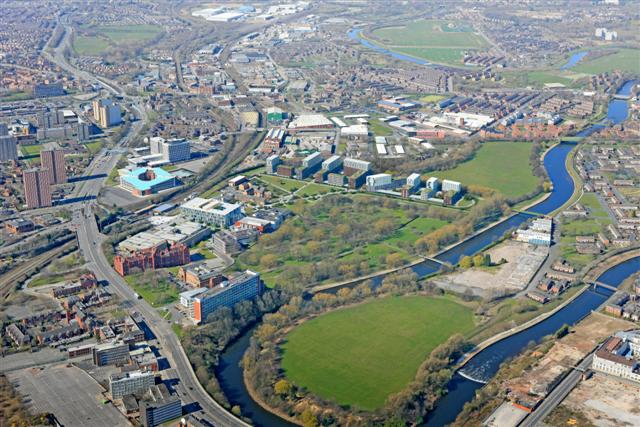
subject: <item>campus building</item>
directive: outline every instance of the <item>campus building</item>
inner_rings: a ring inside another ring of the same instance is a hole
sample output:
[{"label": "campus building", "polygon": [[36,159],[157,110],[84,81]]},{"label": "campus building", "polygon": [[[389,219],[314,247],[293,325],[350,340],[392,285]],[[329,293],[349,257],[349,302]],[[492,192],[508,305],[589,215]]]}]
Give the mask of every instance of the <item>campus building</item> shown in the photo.
[{"label": "campus building", "polygon": [[610,338],[594,353],[592,367],[594,370],[636,382],[640,382],[640,331],[636,330],[628,332],[620,332]]},{"label": "campus building", "polygon": [[241,205],[228,203],[215,199],[206,199],[197,197],[186,202],[180,206],[181,211],[184,216],[192,220],[212,225],[216,225],[220,227],[229,227],[244,216],[241,210]]},{"label": "campus building", "polygon": [[128,372],[112,374],[109,379],[109,390],[113,399],[119,399],[130,394],[141,394],[147,392],[155,383],[155,376],[153,372],[131,371],[133,372]]},{"label": "campus building", "polygon": [[154,270],[160,268],[165,268],[187,264],[191,261],[188,247],[180,242],[163,247],[155,247],[127,254],[119,254],[114,257],[114,269],[123,277],[129,274],[134,267],[144,271],[148,269]]},{"label": "campus building", "polygon": [[284,140],[285,134],[285,130],[277,128],[271,128],[267,134],[263,142],[261,151],[265,153],[277,152],[282,146]]},{"label": "campus building", "polygon": [[373,192],[390,188],[393,184],[393,179],[392,175],[383,173],[379,174],[371,175],[366,177],[366,188],[368,192]]},{"label": "campus building", "polygon": [[125,170],[120,177],[120,186],[133,194],[137,196],[145,196],[153,194],[175,187],[177,184],[177,179],[168,172],[160,168],[143,168],[145,167],[132,170]]},{"label": "campus building", "polygon": [[218,269],[208,267],[204,262],[200,264],[183,266],[178,271],[178,279],[195,288],[205,287],[212,288],[221,283],[225,279]]},{"label": "campus building", "polygon": [[23,180],[26,205],[28,209],[32,209],[52,206],[52,201],[49,177],[49,173],[45,170],[39,169],[31,169],[23,171]]},{"label": "campus building", "polygon": [[220,307],[231,307],[241,301],[251,299],[259,295],[262,291],[262,285],[259,273],[256,273],[248,270],[232,277],[228,280],[200,295],[195,298],[193,304],[193,316],[192,320],[197,324],[206,322],[208,316]]},{"label": "campus building", "polygon": [[275,155],[269,156],[266,160],[266,173],[271,174],[276,174],[278,166],[282,163],[281,159],[277,155],[273,154]]},{"label": "campus building", "polygon": [[49,177],[49,181],[52,185],[57,184],[62,184],[67,182],[66,165],[65,167],[64,151],[59,149],[52,150],[42,150],[40,154],[41,160],[41,166],[46,170]]}]

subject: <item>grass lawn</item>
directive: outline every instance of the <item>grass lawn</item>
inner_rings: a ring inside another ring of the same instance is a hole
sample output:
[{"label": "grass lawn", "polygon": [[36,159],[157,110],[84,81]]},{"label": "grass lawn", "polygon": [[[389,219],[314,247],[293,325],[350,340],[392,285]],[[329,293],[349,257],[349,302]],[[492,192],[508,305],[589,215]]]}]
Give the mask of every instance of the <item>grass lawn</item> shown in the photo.
[{"label": "grass lawn", "polygon": [[150,284],[143,283],[143,274],[133,274],[125,277],[125,281],[144,299],[153,306],[163,306],[177,301],[179,297],[178,289],[174,287],[171,283],[163,279],[158,279],[156,287]]},{"label": "grass lawn", "polygon": [[531,143],[497,141],[484,143],[476,154],[474,158],[469,161],[463,163],[452,169],[444,171],[433,171],[432,175],[442,179],[450,179],[459,181],[464,185],[477,185],[493,189],[501,193],[508,198],[513,198],[533,191],[539,183],[538,179],[534,174],[528,161],[533,147]]},{"label": "grass lawn", "polygon": [[482,36],[476,33],[469,23],[458,21],[432,20],[419,20],[404,26],[387,27],[377,29],[372,32],[374,41],[382,44],[391,50],[438,63],[460,65],[465,51],[489,48],[489,42]]},{"label": "grass lawn", "polygon": [[325,194],[330,192],[338,190],[337,188],[326,185],[314,183],[309,183],[303,187],[298,191],[297,190],[296,195],[301,196],[312,196],[321,194]]},{"label": "grass lawn", "polygon": [[106,51],[110,46],[109,42],[103,38],[95,36],[83,36],[77,35],[73,42],[73,49],[77,55],[84,56],[92,56],[100,54]]},{"label": "grass lawn", "polygon": [[20,147],[21,153],[22,151],[23,156],[39,156],[41,151],[44,147],[43,144],[35,144],[31,145],[21,145]]},{"label": "grass lawn", "polygon": [[377,119],[372,119],[369,124],[369,128],[372,133],[376,136],[389,136],[393,134],[392,128],[386,125],[382,122]]},{"label": "grass lawn", "polygon": [[436,103],[446,98],[445,96],[436,94],[430,94],[428,95],[420,96],[419,101],[430,104],[431,103]]},{"label": "grass lawn", "polygon": [[334,311],[303,323],[288,334],[286,343],[283,347],[282,367],[290,380],[298,386],[305,387],[316,395],[339,403],[371,410],[381,407],[390,394],[400,391],[414,378],[418,368],[434,348],[456,333],[465,333],[474,328],[473,314],[470,309],[446,299],[417,296],[407,297],[389,297],[372,301],[353,307]]},{"label": "grass lawn", "polygon": [[293,192],[301,188],[305,183],[305,182],[298,180],[286,178],[270,175],[261,175],[257,178],[281,190],[289,192]]},{"label": "grass lawn", "polygon": [[571,69],[574,73],[599,74],[616,70],[638,74],[640,74],[640,49],[617,49],[611,51],[611,54],[591,59],[589,54]]},{"label": "grass lawn", "polygon": [[97,154],[102,148],[104,144],[104,142],[100,140],[97,140],[92,142],[84,144],[86,148],[90,155],[91,156],[93,156]]},{"label": "grass lawn", "polygon": [[438,229],[448,223],[446,221],[434,218],[423,217],[419,217],[410,222],[400,229],[389,239],[385,242],[392,245],[396,245],[401,242],[413,243],[420,237]]}]

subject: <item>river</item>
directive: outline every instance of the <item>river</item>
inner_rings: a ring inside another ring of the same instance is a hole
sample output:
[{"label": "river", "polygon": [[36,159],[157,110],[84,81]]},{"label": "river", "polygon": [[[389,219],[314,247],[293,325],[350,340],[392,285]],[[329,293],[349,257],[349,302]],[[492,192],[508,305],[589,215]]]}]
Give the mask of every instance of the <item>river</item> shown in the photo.
[{"label": "river", "polygon": [[[448,385],[448,394],[438,401],[436,408],[428,415],[427,422],[428,426],[443,426],[453,421],[466,402],[472,400],[476,391],[494,375],[503,361],[520,353],[530,341],[540,341],[545,336],[554,332],[564,324],[573,325],[602,304],[610,294],[602,289],[596,292],[590,290],[583,293],[560,311],[534,326],[488,347],[472,358],[460,373],[456,373]],[[244,386],[242,370],[239,364],[248,345],[253,328],[245,333],[222,353],[216,375],[225,394],[232,404],[240,406],[243,416],[250,417],[256,426],[273,427],[288,426],[292,424],[266,411],[253,401]],[[574,184],[566,167],[567,156],[576,144],[562,143],[552,148],[545,156],[544,165],[553,185],[550,197],[528,209],[533,213],[547,214],[561,207],[573,194]],[[436,259],[456,264],[462,256],[475,254],[501,237],[506,232],[530,218],[530,214],[520,213],[440,254]],[[623,122],[628,114],[628,102],[615,99],[610,102],[606,119],[580,132],[576,136],[587,136],[599,128]],[[616,287],[632,274],[640,269],[640,256],[611,268],[600,276],[599,281]],[[426,261],[411,267],[420,278],[437,272],[438,265],[432,261]],[[626,82],[618,93],[624,95],[629,95],[635,82]],[[381,276],[373,280],[379,283]]]}]

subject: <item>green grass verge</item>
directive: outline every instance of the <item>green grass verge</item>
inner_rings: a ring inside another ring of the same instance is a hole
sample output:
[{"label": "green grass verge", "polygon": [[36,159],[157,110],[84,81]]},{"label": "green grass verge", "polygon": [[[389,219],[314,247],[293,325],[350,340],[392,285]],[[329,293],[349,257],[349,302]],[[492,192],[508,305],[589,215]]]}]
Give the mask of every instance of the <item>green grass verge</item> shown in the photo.
[{"label": "green grass verge", "polygon": [[539,182],[538,178],[534,175],[529,162],[532,149],[532,143],[514,142],[499,142],[485,142],[476,154],[473,159],[463,163],[452,169],[444,171],[434,171],[431,175],[444,179],[450,179],[459,181],[464,185],[476,185],[493,189],[509,198],[514,198],[531,192],[535,189]]},{"label": "green grass verge", "polygon": [[473,313],[469,308],[445,299],[419,296],[407,297],[391,297],[375,300],[353,307],[334,311],[303,323],[287,335],[287,341],[283,348],[282,366],[288,378],[300,387],[304,387],[318,396],[335,401],[342,405],[349,405],[369,410],[373,410],[382,406],[389,395],[403,389],[414,377],[418,368],[432,350],[456,333],[466,333],[474,328]]},{"label": "green grass verge", "polygon": [[178,300],[179,294],[178,289],[168,281],[162,278],[158,278],[155,285],[147,282],[144,278],[144,273],[125,276],[125,281],[144,299],[153,306],[161,306],[173,303]]},{"label": "green grass verge", "polygon": [[599,74],[607,72],[620,71],[632,73],[640,76],[640,49],[618,49],[610,51],[613,53],[592,59],[589,59],[589,55],[573,67],[570,70],[577,73],[594,74]]}]

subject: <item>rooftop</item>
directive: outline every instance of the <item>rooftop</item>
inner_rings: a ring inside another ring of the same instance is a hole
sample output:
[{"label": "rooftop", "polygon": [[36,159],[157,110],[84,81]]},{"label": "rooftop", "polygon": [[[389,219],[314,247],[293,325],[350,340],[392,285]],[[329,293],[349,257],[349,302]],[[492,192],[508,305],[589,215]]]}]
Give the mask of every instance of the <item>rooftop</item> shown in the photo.
[{"label": "rooftop", "polygon": [[168,172],[161,168],[145,168],[143,167],[128,171],[120,177],[129,184],[133,186],[140,191],[146,191],[155,186],[170,180],[174,180],[174,177]]}]

